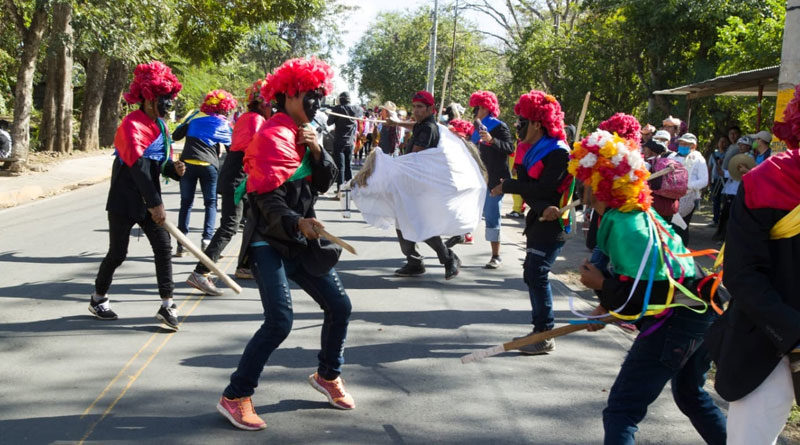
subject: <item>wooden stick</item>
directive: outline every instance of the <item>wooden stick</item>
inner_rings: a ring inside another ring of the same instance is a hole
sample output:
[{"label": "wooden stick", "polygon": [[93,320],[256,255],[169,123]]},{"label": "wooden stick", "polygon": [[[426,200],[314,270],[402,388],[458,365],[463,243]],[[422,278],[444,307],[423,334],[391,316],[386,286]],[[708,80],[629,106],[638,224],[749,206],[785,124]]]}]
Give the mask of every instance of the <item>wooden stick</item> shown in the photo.
[{"label": "wooden stick", "polygon": [[[525,337],[488,348],[475,351],[460,358],[463,364],[473,362],[511,350],[520,348],[527,345],[541,342],[545,340],[562,336],[587,329],[591,324],[569,324],[551,330],[532,334]],[[609,323],[617,320],[614,316],[609,316],[597,320],[605,323]]]},{"label": "wooden stick", "polygon": [[373,119],[355,117],[333,112],[328,110],[321,110],[324,112],[329,115],[346,118],[353,120],[365,121],[369,121],[377,123],[383,123],[387,122],[385,120]]},{"label": "wooden stick", "polygon": [[578,123],[576,128],[575,141],[581,141],[581,134],[582,128],[587,111],[589,102],[590,100],[591,92],[587,92],[585,98],[579,118]]},{"label": "wooden stick", "polygon": [[670,173],[674,171],[674,166],[670,165],[670,166],[655,173],[651,175],[648,179],[648,181],[652,180]]},{"label": "wooden stick", "polygon": [[[563,215],[564,213],[565,212],[571,209],[576,207],[581,204],[581,200],[575,200],[565,206],[560,208],[558,211],[559,216]],[[539,221],[544,221],[543,217],[539,217]]]},{"label": "wooden stick", "polygon": [[207,267],[213,272],[231,289],[239,295],[243,289],[225,273],[220,270],[215,263],[196,246],[172,223],[166,219],[163,225],[170,233],[173,236],[190,252]]},{"label": "wooden stick", "polygon": [[324,229],[314,225],[314,230],[321,236],[325,238],[334,243],[339,245],[346,250],[355,255],[357,255],[356,251],[350,244],[339,238],[331,234]]}]

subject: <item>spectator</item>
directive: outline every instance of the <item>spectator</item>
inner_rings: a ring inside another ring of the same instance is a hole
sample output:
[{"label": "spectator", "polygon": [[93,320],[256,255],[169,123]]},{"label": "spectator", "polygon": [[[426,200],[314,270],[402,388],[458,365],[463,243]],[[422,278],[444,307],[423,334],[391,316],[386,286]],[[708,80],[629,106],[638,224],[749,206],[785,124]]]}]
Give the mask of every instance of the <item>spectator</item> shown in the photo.
[{"label": "spectator", "polygon": [[708,164],[710,171],[710,179],[711,183],[710,198],[712,202],[712,207],[713,217],[712,221],[708,227],[716,227],[719,223],[721,209],[722,189],[724,185],[724,178],[722,168],[722,164],[728,144],[728,139],[725,135],[718,139],[716,150],[709,156]]},{"label": "spectator", "polygon": [[677,151],[677,144],[676,142],[679,135],[679,131],[682,123],[681,120],[670,115],[669,117],[665,119],[662,123],[662,129],[668,132],[670,136],[670,140],[668,146],[669,150],[673,151]]},{"label": "spectator", "polygon": [[[720,218],[720,222],[715,233],[711,239],[715,241],[724,241],[727,227],[727,221],[730,214],[731,206],[738,191],[740,181],[732,179],[727,165],[723,159],[723,174],[726,181],[722,191],[722,208]],[[750,153],[752,146],[752,139],[747,136],[742,136],[737,141],[737,147],[738,153]]]},{"label": "spectator", "polygon": [[[393,156],[400,143],[399,136],[399,126],[382,125],[379,132],[379,140],[378,145],[385,154]],[[393,102],[387,100],[380,108],[380,119],[384,120],[391,119],[397,119],[396,106]]]},{"label": "spectator", "polygon": [[[328,120],[328,125],[335,125],[333,144],[333,157],[338,171],[338,175],[336,179],[337,189],[337,195],[339,195],[341,185],[352,178],[351,163],[351,158],[354,150],[357,125],[355,120],[344,117],[331,115]],[[339,96],[339,105],[333,107],[331,111],[338,114],[354,117],[362,117],[361,108],[355,105],[350,105],[350,96],[348,92],[342,92]]]},{"label": "spectator", "polygon": [[724,171],[728,169],[728,164],[733,156],[741,152],[738,144],[741,134],[740,128],[736,125],[733,126],[729,127],[728,131],[728,135],[729,145],[722,162],[722,170]]},{"label": "spectator", "polygon": [[682,228],[673,224],[676,233],[681,236],[684,245],[688,247],[689,241],[689,228],[692,217],[699,204],[702,189],[708,185],[709,178],[705,160],[700,152],[696,151],[697,145],[697,139],[695,135],[691,133],[686,133],[677,139],[678,152],[673,157],[683,164],[686,168],[688,172],[688,189],[687,193],[680,201],[679,212],[687,227]]},{"label": "spectator", "polygon": [[772,135],[770,132],[763,130],[754,135],[755,139],[755,145],[754,147],[755,151],[754,155],[757,166],[765,160],[772,154],[771,149],[769,145],[772,139]]},{"label": "spectator", "polygon": [[665,145],[666,146],[668,145],[671,139],[671,137],[670,133],[664,130],[660,130],[656,132],[655,133],[652,138],[654,141],[659,142]]},{"label": "spectator", "polygon": [[644,126],[641,130],[641,143],[643,144],[651,140],[653,136],[656,131],[656,128],[652,125],[648,123],[648,124]]}]

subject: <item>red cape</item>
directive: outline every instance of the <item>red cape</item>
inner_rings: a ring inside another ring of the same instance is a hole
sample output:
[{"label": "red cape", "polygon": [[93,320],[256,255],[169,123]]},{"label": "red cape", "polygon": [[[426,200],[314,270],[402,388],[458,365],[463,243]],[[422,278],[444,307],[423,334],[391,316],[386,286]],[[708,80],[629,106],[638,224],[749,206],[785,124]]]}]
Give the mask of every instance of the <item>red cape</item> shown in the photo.
[{"label": "red cape", "polygon": [[765,208],[770,208],[791,211],[800,204],[800,150],[787,150],[789,151],[774,154],[759,165],[743,176],[743,184],[747,192],[745,196],[745,203],[750,209]]},{"label": "red cape", "polygon": [[269,119],[255,136],[245,151],[244,162],[244,170],[248,174],[247,187],[247,192],[260,194],[273,191],[285,182],[299,167],[305,154],[306,147],[296,144],[298,128],[292,119],[284,113],[277,113]]},{"label": "red cape", "polygon": [[162,136],[158,124],[149,117],[146,113],[141,110],[136,110],[125,116],[119,126],[115,135],[114,145],[121,160],[130,167],[141,157],[144,152],[157,138]]},{"label": "red cape", "polygon": [[231,141],[230,151],[244,151],[267,120],[262,116],[255,112],[247,112],[239,117],[233,129],[232,142]]}]

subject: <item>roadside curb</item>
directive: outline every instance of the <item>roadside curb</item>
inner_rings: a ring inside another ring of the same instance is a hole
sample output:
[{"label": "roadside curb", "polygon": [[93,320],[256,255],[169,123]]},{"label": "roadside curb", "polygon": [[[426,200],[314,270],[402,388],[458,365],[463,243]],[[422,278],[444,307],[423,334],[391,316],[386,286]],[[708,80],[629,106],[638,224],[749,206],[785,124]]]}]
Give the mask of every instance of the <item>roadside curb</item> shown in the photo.
[{"label": "roadside curb", "polygon": [[0,192],[0,209],[10,208],[32,201],[53,196],[80,188],[97,184],[110,178],[110,173],[70,183],[62,184],[55,184],[50,186],[32,185],[24,186],[20,188]]}]

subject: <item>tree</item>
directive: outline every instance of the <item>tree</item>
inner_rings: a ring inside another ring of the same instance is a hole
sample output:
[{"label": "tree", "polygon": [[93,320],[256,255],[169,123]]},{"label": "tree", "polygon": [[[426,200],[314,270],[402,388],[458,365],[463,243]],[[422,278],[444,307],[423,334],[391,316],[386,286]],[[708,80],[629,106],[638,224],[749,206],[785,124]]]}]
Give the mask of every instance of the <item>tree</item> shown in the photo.
[{"label": "tree", "polygon": [[4,0],[3,6],[13,22],[22,43],[19,59],[19,64],[14,92],[14,118],[11,130],[13,142],[10,171],[22,171],[27,161],[30,142],[29,130],[32,105],[32,92],[33,78],[40,46],[47,21],[50,2],[46,0],[35,0],[32,5],[28,4],[20,6],[13,0]]},{"label": "tree", "polygon": [[40,141],[44,150],[54,150],[60,152],[71,152],[73,147],[72,134],[73,88],[72,80],[73,74],[73,49],[72,6],[70,1],[57,1],[53,7],[53,22],[50,34],[50,47],[48,51],[47,78],[45,100],[40,136]]},{"label": "tree", "polygon": [[[350,61],[344,71],[352,83],[358,83],[361,93],[377,102],[390,100],[402,106],[409,103],[411,95],[425,86],[428,55],[429,30],[432,25],[429,8],[422,8],[412,12],[404,13],[393,12],[380,14],[372,31],[361,39],[351,51]],[[507,73],[502,68],[504,63],[495,48],[483,44],[474,24],[460,20],[457,31],[458,47],[455,64],[457,74],[450,84],[449,97],[464,104],[471,93],[479,89],[489,89],[501,93],[500,87],[507,78]],[[442,85],[445,69],[451,62],[449,52],[440,57],[436,72],[436,85]],[[438,32],[437,44],[441,47],[448,48],[452,45],[452,32]],[[453,15],[445,15],[438,20],[441,29],[454,29]],[[438,98],[437,105],[444,98]]]}]

